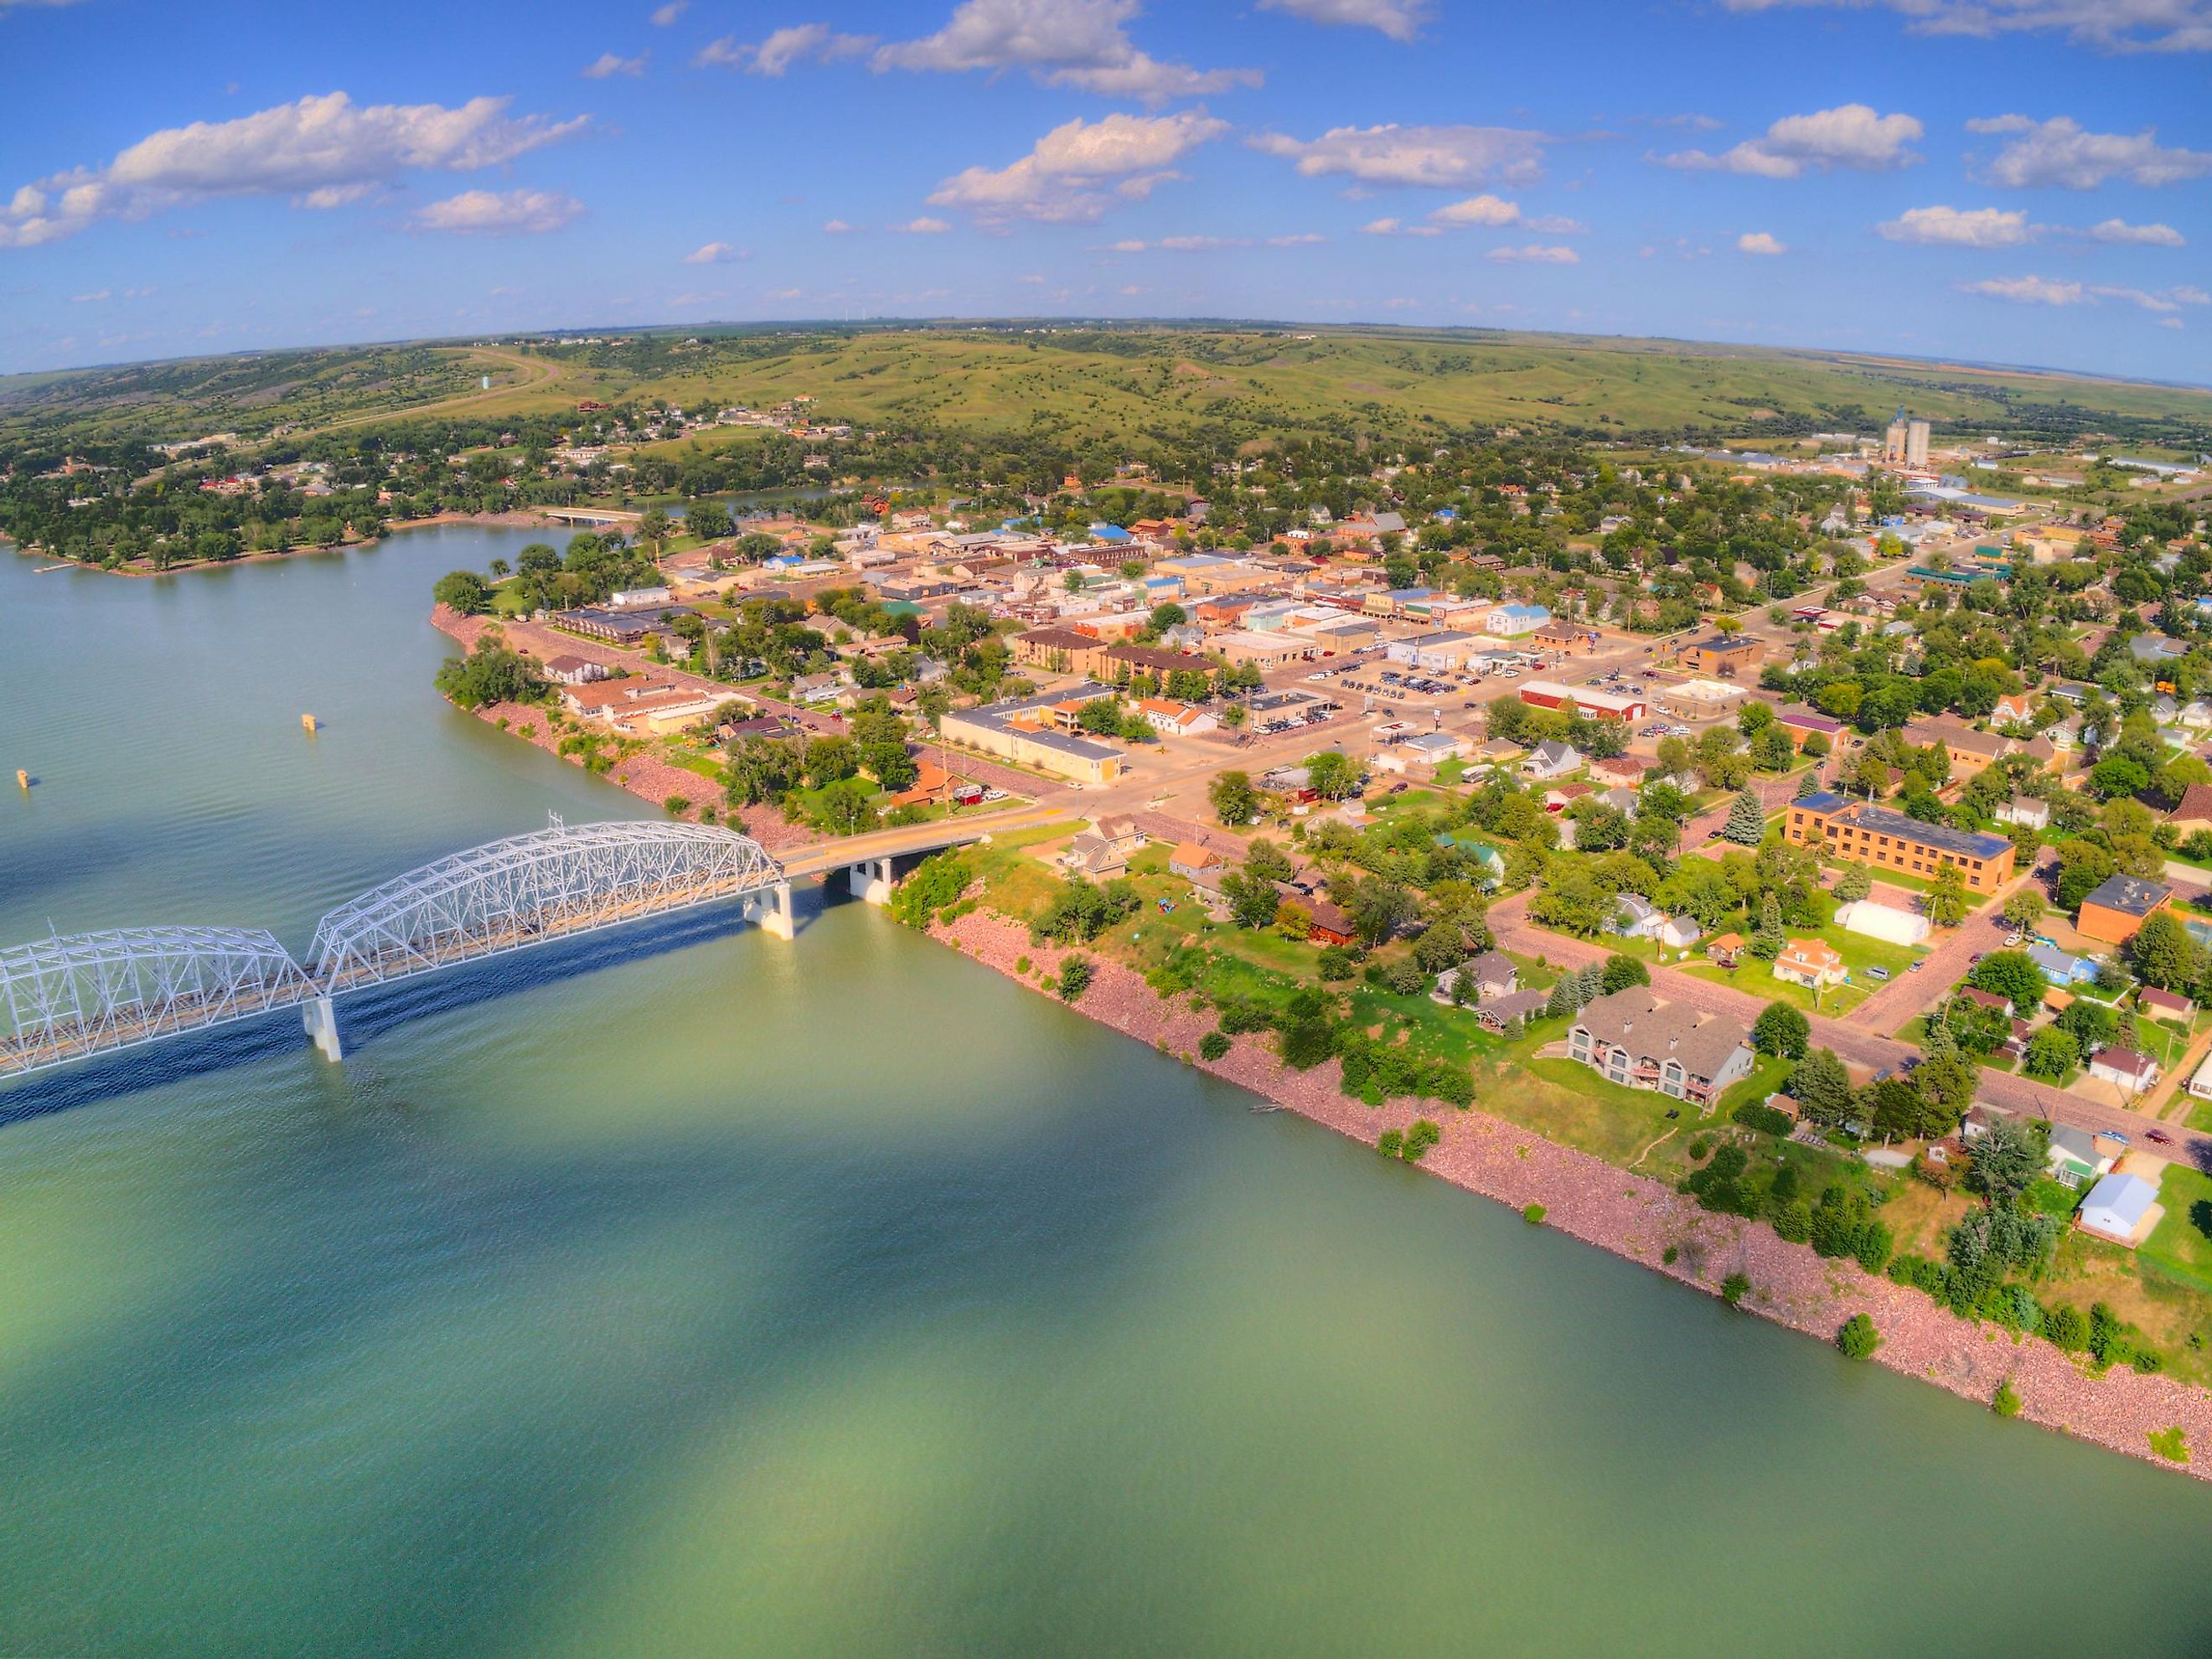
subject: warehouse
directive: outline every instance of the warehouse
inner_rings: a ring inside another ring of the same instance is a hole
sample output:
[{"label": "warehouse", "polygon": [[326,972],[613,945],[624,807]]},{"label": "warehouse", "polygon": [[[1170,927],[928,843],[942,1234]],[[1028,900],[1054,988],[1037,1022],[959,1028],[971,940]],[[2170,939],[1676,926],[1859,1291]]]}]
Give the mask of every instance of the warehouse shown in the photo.
[{"label": "warehouse", "polygon": [[1520,701],[1534,707],[1582,714],[1590,716],[1632,721],[1646,718],[1650,706],[1642,696],[1617,694],[1589,687],[1574,687],[1552,680],[1538,679],[1527,682],[1519,690]]}]

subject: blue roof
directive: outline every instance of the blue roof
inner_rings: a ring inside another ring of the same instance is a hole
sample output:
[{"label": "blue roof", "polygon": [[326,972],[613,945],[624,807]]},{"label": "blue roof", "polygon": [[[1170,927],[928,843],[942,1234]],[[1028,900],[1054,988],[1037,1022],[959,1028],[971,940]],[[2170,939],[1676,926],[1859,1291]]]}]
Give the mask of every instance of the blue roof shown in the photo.
[{"label": "blue roof", "polygon": [[1104,523],[1094,523],[1089,526],[1089,533],[1094,539],[1107,542],[1124,542],[1133,539],[1127,531],[1114,525]]}]

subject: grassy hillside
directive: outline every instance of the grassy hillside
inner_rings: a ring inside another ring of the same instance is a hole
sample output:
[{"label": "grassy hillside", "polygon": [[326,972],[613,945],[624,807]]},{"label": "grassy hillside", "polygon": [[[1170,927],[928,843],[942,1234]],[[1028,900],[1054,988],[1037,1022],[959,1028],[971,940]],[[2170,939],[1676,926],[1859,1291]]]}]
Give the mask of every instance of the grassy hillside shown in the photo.
[{"label": "grassy hillside", "polygon": [[283,423],[325,428],[448,410],[489,416],[571,409],[579,398],[763,404],[810,393],[823,415],[877,422],[1100,437],[1216,424],[1258,430],[1434,424],[1754,439],[1828,429],[1875,430],[1901,403],[1943,428],[2061,435],[2102,429],[2137,442],[2212,445],[2212,392],[1967,365],[1670,342],[1471,331],[1133,325],[1126,328],[1000,325],[921,328],[756,328],[617,336],[596,343],[497,349],[430,345],[279,353],[0,380],[0,447],[65,435],[176,438],[225,429],[258,436]]}]

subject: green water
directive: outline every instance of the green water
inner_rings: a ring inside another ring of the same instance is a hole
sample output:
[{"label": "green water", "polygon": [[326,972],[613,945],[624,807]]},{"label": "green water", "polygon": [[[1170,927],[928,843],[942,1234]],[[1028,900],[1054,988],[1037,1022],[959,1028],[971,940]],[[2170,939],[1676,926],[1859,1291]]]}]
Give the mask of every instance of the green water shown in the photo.
[{"label": "green water", "polygon": [[[786,945],[711,915],[341,1004],[349,1058],[325,1066],[289,1017],[0,1090],[0,1654],[1838,1654],[2203,1653],[2212,1621],[2212,1491],[2013,1423],[1721,1308],[1200,1077],[845,903]],[[427,684],[443,645],[421,619],[432,577],[519,547],[524,533],[416,532],[378,550],[146,582],[58,573],[0,554],[0,768],[40,779],[30,797],[0,796],[0,939],[159,921],[265,926],[301,951],[322,910],[417,861],[495,836],[643,806],[439,704]]]}]

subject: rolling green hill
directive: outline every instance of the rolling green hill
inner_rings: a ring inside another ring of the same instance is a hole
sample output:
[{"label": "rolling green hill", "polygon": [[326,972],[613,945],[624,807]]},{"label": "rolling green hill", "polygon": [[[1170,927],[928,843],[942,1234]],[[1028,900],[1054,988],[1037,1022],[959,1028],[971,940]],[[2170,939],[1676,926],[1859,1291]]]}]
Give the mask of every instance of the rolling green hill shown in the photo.
[{"label": "rolling green hill", "polygon": [[887,327],[755,327],[615,335],[590,344],[557,342],[500,348],[437,344],[283,352],[0,380],[0,449],[127,436],[163,441],[229,429],[252,439],[287,425],[312,429],[447,412],[486,417],[571,410],[578,400],[763,404],[811,394],[820,415],[867,422],[1061,436],[1174,433],[1204,425],[1249,432],[1510,426],[1641,437],[1776,438],[1829,429],[1875,431],[1900,404],[1944,428],[2063,437],[2100,429],[2137,443],[2212,447],[2212,391],[1975,365],[1674,342],[1482,331],[1134,325],[994,325]]}]

